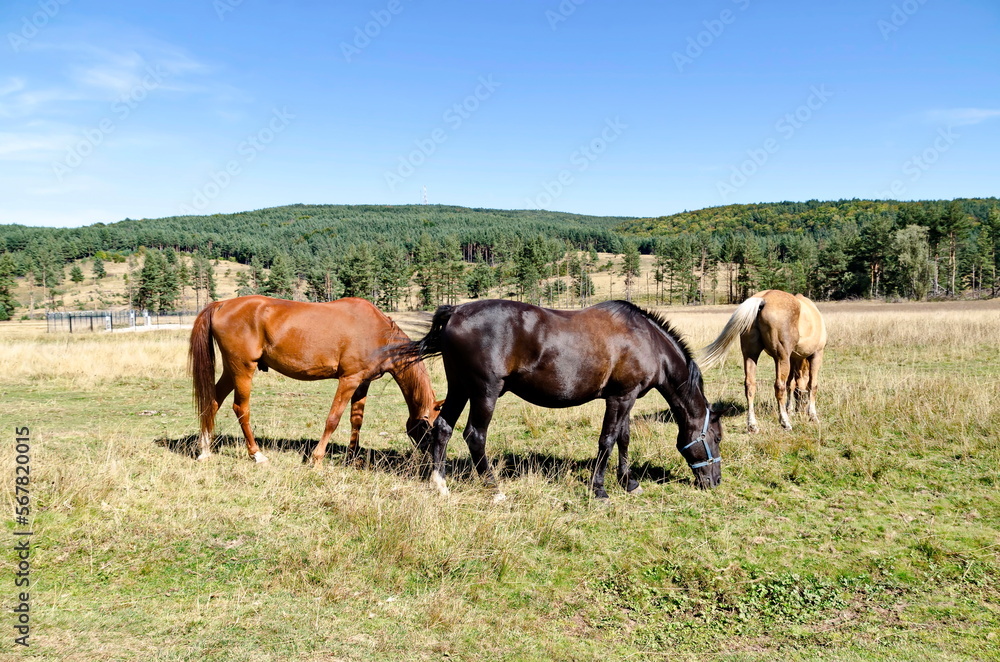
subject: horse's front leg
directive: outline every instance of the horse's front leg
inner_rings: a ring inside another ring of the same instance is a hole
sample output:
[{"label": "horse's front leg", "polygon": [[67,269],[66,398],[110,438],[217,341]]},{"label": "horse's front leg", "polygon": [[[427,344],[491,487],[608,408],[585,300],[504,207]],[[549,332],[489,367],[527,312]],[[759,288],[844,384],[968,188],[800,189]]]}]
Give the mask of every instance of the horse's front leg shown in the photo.
[{"label": "horse's front leg", "polygon": [[347,405],[363,381],[360,375],[355,374],[342,377],[339,381],[338,386],[326,423],[324,431],[317,445],[311,454],[310,460],[313,465],[320,465],[325,456],[329,440],[336,429]]},{"label": "horse's front leg", "polygon": [[618,482],[627,493],[635,495],[643,494],[638,482],[631,476],[628,458],[628,453],[630,438],[630,413],[634,400],[624,405],[625,409],[619,418],[617,441],[619,456],[617,471]]},{"label": "horse's front leg", "polygon": [[359,451],[359,446],[360,432],[363,422],[364,412],[366,400],[371,382],[363,382],[355,391],[351,398],[351,410],[350,414],[351,432],[347,456],[347,460],[349,463],[355,460]]},{"label": "horse's front leg", "polygon": [[[626,430],[628,425],[628,413],[634,399],[626,405],[620,398],[608,398],[606,402],[606,409],[598,444],[598,451],[591,486],[595,497],[599,499],[607,499],[608,495],[604,486],[607,463],[612,449],[622,432],[622,419],[624,414]],[[619,472],[623,469],[619,461]],[[627,474],[627,458],[626,460],[626,476]]]},{"label": "horse's front leg", "polygon": [[448,496],[450,492],[445,482],[445,462],[447,446],[458,418],[468,401],[468,397],[460,394],[456,389],[449,392],[441,411],[430,432],[430,444],[426,449],[431,457],[431,472],[430,479],[442,496]]}]

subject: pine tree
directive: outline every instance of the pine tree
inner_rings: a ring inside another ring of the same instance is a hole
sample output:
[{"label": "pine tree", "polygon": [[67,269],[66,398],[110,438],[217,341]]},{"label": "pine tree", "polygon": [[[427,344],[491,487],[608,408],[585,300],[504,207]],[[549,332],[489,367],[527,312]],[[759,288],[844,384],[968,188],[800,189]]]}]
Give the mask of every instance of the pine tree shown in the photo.
[{"label": "pine tree", "polygon": [[640,276],[640,256],[638,248],[634,242],[630,241],[626,241],[624,247],[623,256],[620,273],[624,279],[626,300],[632,302],[632,290],[635,280]]},{"label": "pine tree", "polygon": [[414,251],[413,265],[414,269],[414,279],[419,289],[418,300],[419,308],[427,310],[435,307],[437,299],[434,287],[438,275],[436,268],[437,247],[428,233],[423,233],[420,238]]},{"label": "pine tree", "polygon": [[400,300],[404,297],[410,279],[411,269],[405,250],[397,245],[381,244],[375,248],[376,276],[378,283],[378,294],[376,305],[385,310],[395,311],[399,309]]},{"label": "pine tree", "polygon": [[992,297],[996,297],[1000,288],[1000,281],[998,281],[998,270],[1000,270],[1000,208],[991,208],[988,213],[981,232],[986,238],[989,255],[986,265],[988,272],[988,281]]},{"label": "pine tree", "polygon": [[956,294],[956,279],[958,267],[958,261],[957,256],[959,243],[969,231],[971,225],[968,215],[964,212],[960,201],[954,200],[948,206],[944,214],[940,217],[939,224],[940,231],[947,244],[949,256],[950,275],[949,294],[953,296]]},{"label": "pine tree", "polygon": [[175,253],[174,258],[174,264],[170,263],[166,255],[161,256],[161,270],[160,288],[157,294],[156,301],[156,312],[172,311],[176,309],[178,300],[180,295],[181,288],[176,267],[177,260]]},{"label": "pine tree", "polygon": [[137,276],[135,301],[138,308],[155,312],[159,309],[159,300],[166,263],[161,253],[155,250],[146,250],[143,265]]},{"label": "pine tree", "polygon": [[16,286],[15,272],[16,268],[12,257],[9,253],[0,254],[0,321],[6,321],[11,319],[17,307],[17,303],[14,293]]},{"label": "pine tree", "polygon": [[84,275],[81,268],[80,268],[79,264],[74,264],[70,271],[70,280],[75,283],[82,283],[84,279]]},{"label": "pine tree", "polygon": [[264,293],[273,297],[285,299],[294,299],[296,276],[294,266],[290,258],[283,254],[279,254],[272,263],[271,268],[264,287]]},{"label": "pine tree", "polygon": [[196,287],[205,291],[208,299],[212,301],[217,301],[218,297],[214,275],[214,267],[211,261],[205,256],[197,256],[200,264],[198,277]]},{"label": "pine tree", "polygon": [[471,271],[467,277],[466,284],[468,295],[472,298],[479,298],[488,296],[490,290],[495,284],[495,270],[484,262],[478,262]]},{"label": "pine tree", "polygon": [[185,296],[185,288],[193,285],[193,277],[191,271],[186,261],[182,258],[177,260],[176,271],[177,280],[180,290],[180,304],[182,308],[184,308]]},{"label": "pine tree", "polygon": [[892,249],[895,254],[901,277],[907,288],[907,296],[917,299],[925,298],[930,285],[930,253],[928,239],[928,228],[912,224],[895,232],[892,241]]},{"label": "pine tree", "polygon": [[440,271],[443,278],[442,298],[444,303],[453,305],[458,302],[459,293],[465,282],[465,269],[460,241],[453,235],[448,235],[441,244],[438,258]]},{"label": "pine tree", "polygon": [[345,255],[338,272],[338,278],[344,284],[344,297],[361,297],[373,302],[377,299],[377,288],[378,284],[375,259],[371,246],[367,242],[351,246]]},{"label": "pine tree", "polygon": [[591,263],[589,259],[589,254],[579,255],[575,254],[570,257],[568,268],[571,280],[571,290],[574,296],[578,297],[581,308],[588,305],[590,298],[593,297],[595,290],[594,284],[590,274]]},{"label": "pine tree", "polygon": [[93,261],[92,270],[93,277],[97,280],[101,280],[107,276],[107,273],[105,269],[104,262],[99,256],[95,256]]},{"label": "pine tree", "polygon": [[330,257],[326,256],[318,261],[306,274],[307,287],[306,296],[311,301],[331,301],[342,295],[343,287],[337,276],[337,266]]}]

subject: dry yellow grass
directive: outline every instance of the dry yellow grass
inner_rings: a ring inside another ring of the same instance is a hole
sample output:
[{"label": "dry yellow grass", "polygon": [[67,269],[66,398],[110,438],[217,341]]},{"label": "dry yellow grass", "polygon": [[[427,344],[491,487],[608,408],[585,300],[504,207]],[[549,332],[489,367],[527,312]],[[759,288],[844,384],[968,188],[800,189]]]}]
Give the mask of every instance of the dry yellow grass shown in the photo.
[{"label": "dry yellow grass", "polygon": [[[724,484],[711,493],[694,493],[658,394],[641,399],[633,414],[631,460],[643,474],[644,496],[629,499],[615,486],[610,508],[591,503],[585,486],[603,412],[601,402],[564,410],[541,410],[509,396],[500,400],[486,449],[502,468],[508,502],[498,506],[474,476],[459,434],[450,446],[452,497],[440,500],[406,462],[410,446],[401,426],[406,412],[395,386],[386,378],[372,388],[361,440],[373,465],[366,472],[343,466],[337,454],[317,471],[303,467],[300,453],[318,438],[335,384],[296,382],[268,372],[254,377],[253,424],[272,457],[267,468],[249,462],[229,407],[219,413],[220,453],[209,462],[195,463],[183,446],[197,430],[185,368],[186,333],[174,331],[135,335],[28,335],[17,323],[0,324],[0,428],[32,427],[36,545],[34,654],[43,659],[358,659],[617,659],[632,658],[729,659],[723,651],[753,651],[746,659],[811,659],[834,652],[843,659],[987,659],[997,651],[988,638],[997,626],[1000,531],[996,492],[1000,422],[1000,315],[995,304],[892,306],[823,305],[831,336],[819,399],[820,426],[796,417],[792,434],[781,431],[772,410],[770,361],[759,370],[762,433],[744,433],[742,371],[738,359],[705,375],[709,398],[738,410],[726,417]],[[715,338],[732,308],[662,310],[696,349]],[[415,334],[429,315],[399,315],[403,327]],[[439,360],[429,366],[440,398],[446,390]],[[13,455],[0,453],[0,476],[13,476]],[[12,512],[10,480],[3,480],[4,505]],[[347,441],[344,427],[333,442]]]}]

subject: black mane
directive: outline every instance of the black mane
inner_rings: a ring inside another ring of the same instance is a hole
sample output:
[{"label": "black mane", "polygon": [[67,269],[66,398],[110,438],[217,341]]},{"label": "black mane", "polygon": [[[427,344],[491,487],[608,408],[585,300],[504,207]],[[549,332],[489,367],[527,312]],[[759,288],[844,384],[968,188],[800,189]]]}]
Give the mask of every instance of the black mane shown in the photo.
[{"label": "black mane", "polygon": [[657,325],[670,339],[674,341],[685,358],[689,371],[689,385],[703,387],[701,371],[686,340],[680,334],[662,315],[645,309],[630,302],[622,300],[612,300],[595,305],[594,307],[609,309],[613,314],[621,315],[629,319],[639,316]]}]

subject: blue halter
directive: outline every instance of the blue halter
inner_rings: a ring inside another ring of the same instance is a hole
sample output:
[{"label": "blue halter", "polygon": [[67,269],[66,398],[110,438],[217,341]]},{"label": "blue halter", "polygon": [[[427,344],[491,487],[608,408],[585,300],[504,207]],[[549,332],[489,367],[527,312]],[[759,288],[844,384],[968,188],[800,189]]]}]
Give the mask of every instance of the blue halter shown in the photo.
[{"label": "blue halter", "polygon": [[689,463],[690,468],[695,469],[721,462],[721,456],[714,458],[707,442],[707,433],[710,422],[711,409],[708,407],[702,431],[699,436],[682,448],[683,451],[700,442],[703,443],[708,459],[704,461],[695,463]]}]

